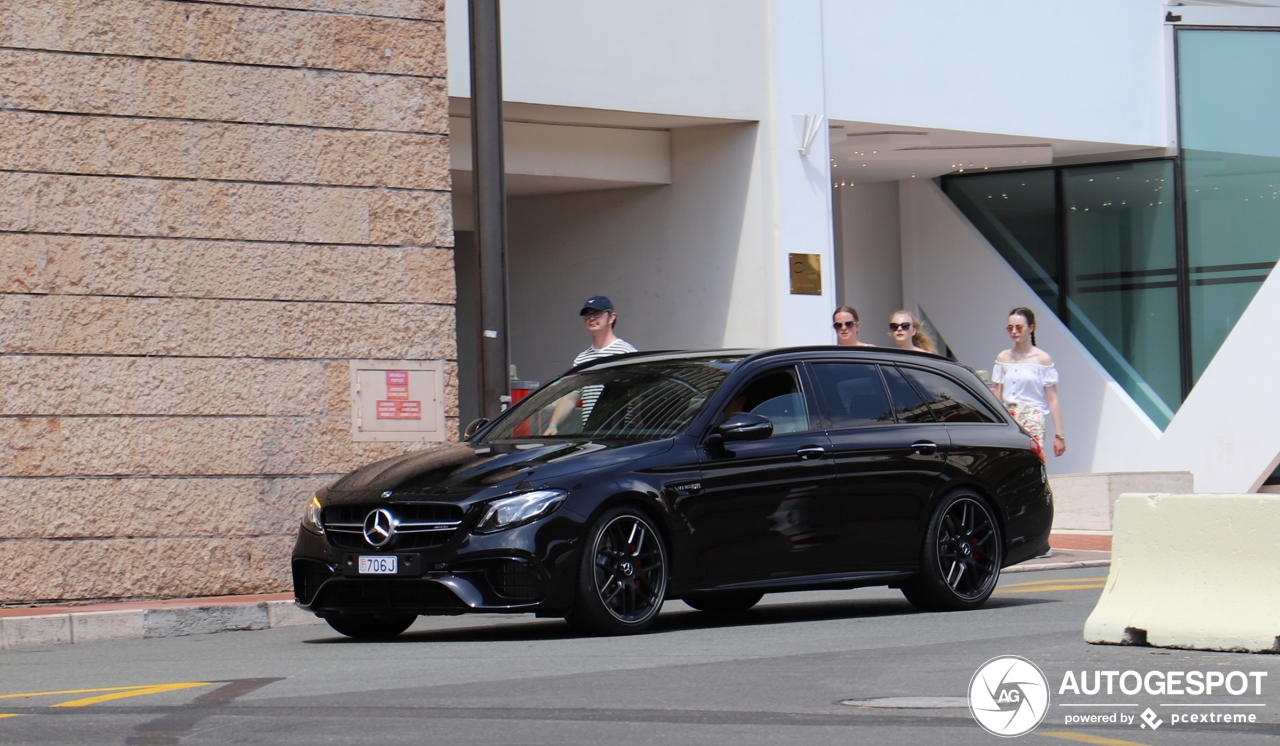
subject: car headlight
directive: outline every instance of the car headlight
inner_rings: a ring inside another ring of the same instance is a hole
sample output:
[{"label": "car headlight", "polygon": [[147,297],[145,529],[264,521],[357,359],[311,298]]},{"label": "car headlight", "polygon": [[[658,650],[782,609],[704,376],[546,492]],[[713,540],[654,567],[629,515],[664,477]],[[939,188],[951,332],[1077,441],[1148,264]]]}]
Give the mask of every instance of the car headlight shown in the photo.
[{"label": "car headlight", "polygon": [[310,531],[319,534],[323,534],[323,528],[321,522],[322,507],[320,502],[317,497],[313,495],[305,508],[302,523],[303,527]]},{"label": "car headlight", "polygon": [[507,529],[530,522],[553,511],[564,501],[568,493],[561,490],[537,490],[497,500],[490,503],[486,512],[477,525],[475,532],[480,533],[489,533]]}]

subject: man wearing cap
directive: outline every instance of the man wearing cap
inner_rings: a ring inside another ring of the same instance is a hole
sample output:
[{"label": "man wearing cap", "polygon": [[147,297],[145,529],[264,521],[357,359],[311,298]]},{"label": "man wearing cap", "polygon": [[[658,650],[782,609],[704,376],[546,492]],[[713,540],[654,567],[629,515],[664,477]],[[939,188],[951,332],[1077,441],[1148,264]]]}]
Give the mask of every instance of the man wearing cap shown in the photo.
[{"label": "man wearing cap", "polygon": [[[615,335],[613,331],[617,318],[612,302],[606,296],[593,296],[585,301],[580,312],[592,341],[592,345],[574,358],[574,367],[595,359],[637,351],[635,347]],[[583,423],[587,420],[601,391],[602,386],[585,386],[582,391],[569,394],[559,401],[552,415],[550,424],[544,429],[543,435],[554,436],[581,399]]]}]

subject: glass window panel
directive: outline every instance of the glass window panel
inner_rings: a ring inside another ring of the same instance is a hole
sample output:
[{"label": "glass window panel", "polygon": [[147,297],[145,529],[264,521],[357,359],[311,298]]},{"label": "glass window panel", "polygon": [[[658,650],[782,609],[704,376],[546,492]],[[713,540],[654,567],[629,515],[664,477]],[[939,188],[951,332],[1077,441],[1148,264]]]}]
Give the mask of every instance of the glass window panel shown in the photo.
[{"label": "glass window panel", "polygon": [[944,179],[944,190],[957,206],[1050,308],[1058,309],[1057,247],[1055,220],[1054,174],[1052,170],[984,174]]},{"label": "glass window panel", "polygon": [[837,363],[818,363],[813,365],[816,380],[831,422],[834,429],[872,425],[894,424],[894,416],[885,390],[876,366],[871,364]]},{"label": "glass window panel", "polygon": [[916,389],[924,393],[935,416],[939,420],[950,424],[966,422],[992,423],[997,421],[985,406],[978,401],[977,397],[958,383],[940,375],[916,369],[904,368],[903,372],[915,385]]},{"label": "glass window panel", "polygon": [[1063,201],[1067,263],[1068,324],[1072,331],[1161,428],[1167,425],[1181,400],[1180,358],[1177,303],[1177,274],[1173,164],[1166,160],[1065,169],[1063,173]]},{"label": "glass window panel", "polygon": [[885,381],[889,389],[898,423],[909,423],[934,422],[935,420],[928,406],[912,386],[894,366],[881,366]]},{"label": "glass window panel", "polygon": [[1187,30],[1178,32],[1179,107],[1186,202],[1186,239],[1190,271],[1191,358],[1193,381],[1198,379],[1280,257],[1280,116],[1280,88],[1274,81],[1280,65],[1280,33],[1272,31]]},{"label": "glass window panel", "polygon": [[788,368],[764,374],[754,379],[731,400],[724,411],[722,418],[738,412],[750,412],[768,418],[773,424],[775,434],[803,432],[811,429],[810,419],[794,368]]}]

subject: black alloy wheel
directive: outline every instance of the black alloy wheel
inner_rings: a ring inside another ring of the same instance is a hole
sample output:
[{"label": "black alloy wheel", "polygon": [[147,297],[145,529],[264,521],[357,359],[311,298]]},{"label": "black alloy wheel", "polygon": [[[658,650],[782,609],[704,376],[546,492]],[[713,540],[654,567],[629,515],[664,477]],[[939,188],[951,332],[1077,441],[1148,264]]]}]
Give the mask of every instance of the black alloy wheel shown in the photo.
[{"label": "black alloy wheel", "polygon": [[730,615],[744,612],[757,604],[763,597],[763,592],[732,592],[734,593],[701,594],[692,594],[681,599],[686,604],[697,610],[714,615]]},{"label": "black alloy wheel", "polygon": [[665,599],[668,571],[664,540],[654,524],[643,512],[628,506],[610,509],[596,521],[588,535],[580,571],[575,605],[567,620],[582,632],[610,635],[636,633],[648,627],[655,619]]},{"label": "black alloy wheel", "polygon": [[974,609],[983,605],[992,593],[999,579],[1003,549],[999,527],[984,499],[970,491],[957,491],[944,498],[933,514],[926,535],[921,571],[901,588],[903,593],[912,604],[924,610],[944,611]]},{"label": "black alloy wheel", "polygon": [[392,616],[354,615],[338,615],[325,617],[325,621],[336,631],[348,637],[365,640],[391,639],[399,635],[411,626],[418,616],[413,614],[401,614]]}]

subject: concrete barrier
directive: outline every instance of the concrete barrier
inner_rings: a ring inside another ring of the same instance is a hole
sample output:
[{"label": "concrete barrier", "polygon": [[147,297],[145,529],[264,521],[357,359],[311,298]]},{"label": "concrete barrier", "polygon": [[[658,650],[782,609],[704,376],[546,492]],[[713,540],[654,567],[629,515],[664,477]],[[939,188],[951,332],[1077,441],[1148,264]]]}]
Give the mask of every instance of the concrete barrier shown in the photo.
[{"label": "concrete barrier", "polygon": [[1083,631],[1086,642],[1231,651],[1280,652],[1280,495],[1227,495],[1124,494],[1115,504],[1111,566],[1106,586]]}]

